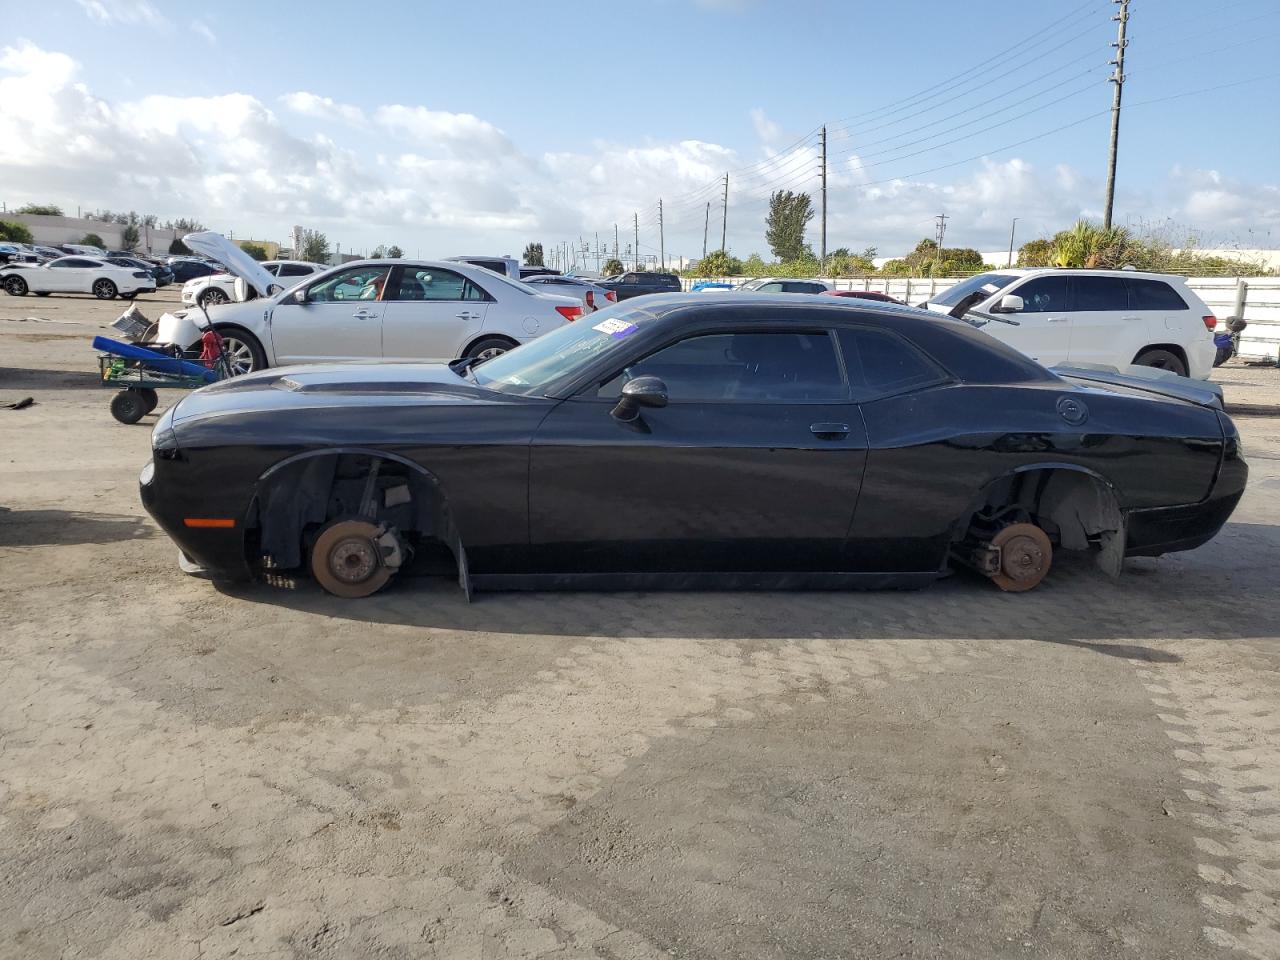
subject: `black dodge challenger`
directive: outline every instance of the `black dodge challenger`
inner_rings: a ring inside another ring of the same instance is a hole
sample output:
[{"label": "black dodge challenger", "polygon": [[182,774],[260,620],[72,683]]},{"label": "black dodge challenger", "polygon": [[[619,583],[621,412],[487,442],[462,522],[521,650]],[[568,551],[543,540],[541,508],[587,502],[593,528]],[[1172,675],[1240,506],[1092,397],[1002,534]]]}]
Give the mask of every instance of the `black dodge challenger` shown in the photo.
[{"label": "black dodge challenger", "polygon": [[346,598],[370,595],[407,567],[454,571],[468,596],[473,588],[828,588],[920,585],[963,563],[1007,590],[1026,590],[1043,580],[1058,549],[1094,551],[1103,570],[1118,575],[1123,558],[1192,549],[1217,534],[1243,493],[1247,473],[1236,430],[1213,392],[1185,381],[1154,381],[1098,371],[1051,372],[964,322],[905,308],[825,298],[673,294],[640,298],[595,314],[481,364],[342,364],[276,369],[219,383],[191,394],[161,416],[140,485],[143,504],[180,547],[183,568],[226,580],[305,567],[327,591]]}]

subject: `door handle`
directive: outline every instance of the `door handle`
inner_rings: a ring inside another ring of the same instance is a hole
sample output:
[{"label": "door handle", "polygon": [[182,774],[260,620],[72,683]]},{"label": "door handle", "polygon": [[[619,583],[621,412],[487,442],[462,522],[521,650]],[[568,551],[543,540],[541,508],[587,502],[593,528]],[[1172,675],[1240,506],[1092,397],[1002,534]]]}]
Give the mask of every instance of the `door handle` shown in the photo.
[{"label": "door handle", "polygon": [[850,429],[848,424],[829,422],[820,422],[811,424],[810,429],[815,436],[821,439],[835,440],[842,439],[848,435]]},{"label": "door handle", "polygon": [[463,311],[455,315],[458,319],[469,320],[479,319],[480,315],[478,314],[467,311]]},{"label": "door handle", "polygon": [[1047,322],[1054,323],[1058,323],[1067,322],[1069,319],[1069,317],[1061,316],[1063,317],[1049,317]]},{"label": "door handle", "polygon": [[1126,316],[1119,318],[1124,322],[1137,322],[1140,318],[1136,316]]},{"label": "door handle", "polygon": [[368,312],[367,309],[363,308],[352,314],[353,318],[367,319],[376,318],[377,314]]}]

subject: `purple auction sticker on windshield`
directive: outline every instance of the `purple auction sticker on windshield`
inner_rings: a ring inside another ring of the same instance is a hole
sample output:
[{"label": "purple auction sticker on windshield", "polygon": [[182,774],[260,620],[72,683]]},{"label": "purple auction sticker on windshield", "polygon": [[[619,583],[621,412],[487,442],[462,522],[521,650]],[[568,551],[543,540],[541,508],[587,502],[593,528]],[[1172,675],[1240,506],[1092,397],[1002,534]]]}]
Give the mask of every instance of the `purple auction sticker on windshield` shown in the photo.
[{"label": "purple auction sticker on windshield", "polygon": [[603,332],[614,338],[622,338],[636,331],[636,325],[614,318],[608,318],[594,325],[593,329]]}]

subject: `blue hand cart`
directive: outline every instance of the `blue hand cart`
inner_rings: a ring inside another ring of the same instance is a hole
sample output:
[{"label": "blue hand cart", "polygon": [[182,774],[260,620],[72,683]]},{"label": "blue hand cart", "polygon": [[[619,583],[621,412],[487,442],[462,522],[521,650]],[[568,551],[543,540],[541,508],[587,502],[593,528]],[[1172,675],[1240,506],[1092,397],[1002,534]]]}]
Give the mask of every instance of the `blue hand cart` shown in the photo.
[{"label": "blue hand cart", "polygon": [[220,338],[218,342],[218,357],[207,361],[185,357],[178,348],[159,345],[130,344],[99,336],[94,338],[92,347],[100,352],[98,360],[102,386],[119,389],[110,402],[111,414],[121,423],[134,424],[158,406],[158,389],[195,389],[231,376],[232,371]]}]

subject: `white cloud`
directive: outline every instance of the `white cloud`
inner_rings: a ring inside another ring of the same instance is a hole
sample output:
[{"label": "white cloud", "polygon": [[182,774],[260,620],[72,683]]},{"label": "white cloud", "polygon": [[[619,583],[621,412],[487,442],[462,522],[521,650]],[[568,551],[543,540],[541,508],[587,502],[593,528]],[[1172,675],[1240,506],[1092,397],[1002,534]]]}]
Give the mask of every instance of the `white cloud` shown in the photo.
[{"label": "white cloud", "polygon": [[779,125],[768,119],[764,110],[757,107],[750,110],[750,117],[756,133],[760,140],[765,143],[771,143],[777,140],[781,131]]},{"label": "white cloud", "polygon": [[168,19],[148,0],[76,0],[80,6],[90,18],[99,23],[108,24],[168,26]]},{"label": "white cloud", "polygon": [[365,122],[364,112],[357,106],[339,103],[330,98],[303,91],[284,94],[280,99],[290,109],[300,114],[323,119],[338,119],[354,124],[361,124]]},{"label": "white cloud", "polygon": [[202,37],[211,45],[217,46],[218,41],[217,36],[210,26],[203,20],[199,19],[191,20],[190,27],[192,32]]},{"label": "white cloud", "polygon": [[[243,91],[199,97],[145,96],[115,102],[95,95],[71,57],[21,41],[0,50],[0,179],[9,202],[44,201],[198,217],[216,229],[283,237],[294,222],[323,229],[345,246],[393,242],[434,255],[476,250],[513,251],[532,239],[551,243],[578,235],[611,243],[615,222],[625,249],[639,213],[642,249],[658,248],[656,198],[663,197],[667,253],[700,253],[710,203],[710,233],[719,240],[722,175],[730,169],[729,240],[735,253],[767,252],[762,231],[768,192],[780,186],[814,191],[817,154],[812,148],[773,157],[700,140],[671,142],[597,141],[545,153],[523,150],[496,125],[478,116],[410,104],[387,104],[365,110],[316,93],[295,90],[271,105]],[[877,245],[885,255],[903,252],[931,233],[933,215],[950,214],[949,244],[995,250],[1007,242],[1009,219],[1018,216],[1020,240],[1051,232],[1096,209],[1102,193],[1098,177],[1061,165],[1042,169],[1015,157],[953,170],[949,179],[910,178],[881,183],[881,170],[865,170],[854,155],[831,166],[828,247]],[[1168,180],[1120,193],[1116,216],[1174,217],[1189,223],[1280,234],[1280,186],[1236,183],[1212,171],[1174,171]],[[292,128],[295,115],[310,117],[313,135]]]}]

